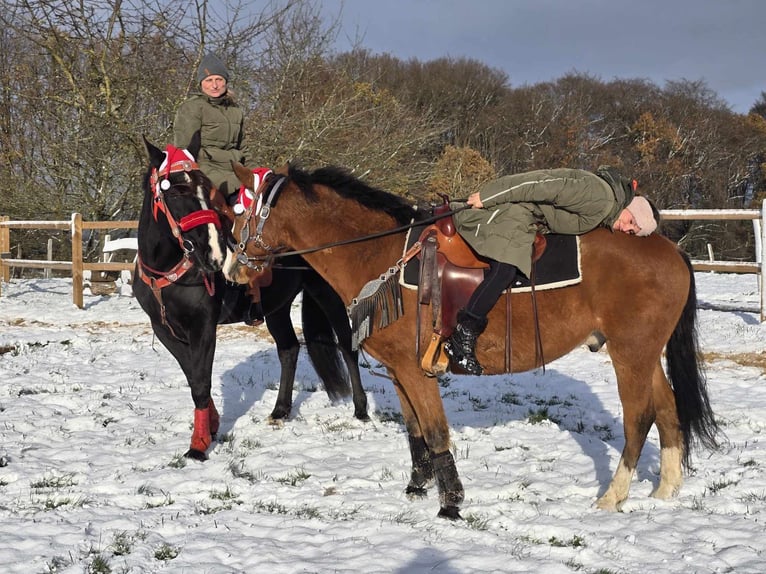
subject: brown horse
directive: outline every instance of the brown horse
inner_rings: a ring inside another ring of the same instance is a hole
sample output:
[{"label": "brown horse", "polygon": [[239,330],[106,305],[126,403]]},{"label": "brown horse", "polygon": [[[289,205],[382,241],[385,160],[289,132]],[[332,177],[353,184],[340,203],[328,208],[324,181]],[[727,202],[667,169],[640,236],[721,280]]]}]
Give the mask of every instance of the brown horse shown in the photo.
[{"label": "brown horse", "polygon": [[[678,492],[682,482],[682,463],[689,463],[690,449],[696,441],[715,449],[717,429],[698,360],[696,332],[696,294],[693,273],[687,256],[663,236],[635,237],[601,228],[581,237],[582,282],[573,286],[536,292],[539,336],[547,360],[557,359],[595,336],[605,342],[614,367],[624,414],[625,446],[612,481],[596,506],[615,511],[626,500],[639,457],[652,423],[657,425],[661,446],[659,483],[651,495],[665,500]],[[328,167],[310,173],[290,167],[286,179],[261,185],[262,205],[239,216],[233,233],[240,243],[238,254],[229,254],[223,270],[231,280],[246,281],[246,264],[263,263],[296,249],[334,288],[348,306],[371,280],[377,280],[403,258],[406,226],[419,213],[400,197],[370,187],[340,168]],[[450,449],[450,433],[436,379],[423,371],[414,351],[417,336],[423,345],[431,333],[416,333],[417,297],[413,289],[401,292],[403,315],[384,328],[376,326],[362,347],[386,367],[397,392],[408,433],[413,466],[407,494],[423,496],[427,485],[435,476],[440,498],[440,517],[457,518],[465,494]],[[531,294],[512,294],[512,371],[536,369],[536,341]],[[477,355],[487,374],[503,373],[505,368],[506,305],[502,298],[489,315],[489,327],[478,340]],[[664,347],[667,356],[669,383],[660,361]],[[248,173],[234,167],[244,182]]]}]

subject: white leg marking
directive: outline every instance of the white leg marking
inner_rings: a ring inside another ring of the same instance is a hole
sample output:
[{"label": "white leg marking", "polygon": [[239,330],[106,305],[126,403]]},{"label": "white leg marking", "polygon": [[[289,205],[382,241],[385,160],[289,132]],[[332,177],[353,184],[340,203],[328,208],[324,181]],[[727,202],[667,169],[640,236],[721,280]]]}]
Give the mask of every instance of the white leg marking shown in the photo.
[{"label": "white leg marking", "polygon": [[621,505],[627,498],[633,474],[633,469],[628,469],[621,458],[614,476],[606,493],[596,501],[596,506],[603,510],[614,511],[618,511]]},{"label": "white leg marking", "polygon": [[660,467],[660,482],[656,489],[652,492],[651,496],[661,499],[668,499],[677,495],[682,485],[682,452],[680,448],[676,447],[661,448]]}]

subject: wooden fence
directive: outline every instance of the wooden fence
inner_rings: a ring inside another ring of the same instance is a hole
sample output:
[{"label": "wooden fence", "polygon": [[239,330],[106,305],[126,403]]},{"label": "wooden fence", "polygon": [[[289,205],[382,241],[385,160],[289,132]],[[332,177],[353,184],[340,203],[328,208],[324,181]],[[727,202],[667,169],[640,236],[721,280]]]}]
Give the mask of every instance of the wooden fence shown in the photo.
[{"label": "wooden fence", "polygon": [[[112,271],[133,270],[135,263],[117,262],[83,262],[83,230],[100,229],[104,230],[121,229],[137,229],[139,221],[99,221],[91,222],[83,221],[80,213],[73,213],[70,221],[11,221],[6,217],[0,217],[0,280],[8,282],[10,278],[10,268],[15,267],[71,271],[72,276],[73,302],[78,308],[83,308],[83,289],[84,271]],[[71,261],[16,259],[10,258],[10,229],[38,229],[69,230],[71,234]]]},{"label": "wooden fence", "polygon": [[[19,267],[61,270],[71,270],[73,285],[73,301],[79,308],[83,308],[83,271],[117,271],[133,269],[134,263],[101,262],[95,263],[83,262],[82,241],[82,231],[88,229],[137,229],[138,221],[108,221],[84,222],[80,214],[74,213],[70,221],[11,221],[6,217],[0,217],[0,283],[9,281],[11,267]],[[754,226],[756,262],[737,262],[715,261],[712,256],[708,261],[696,260],[692,261],[695,271],[710,271],[736,273],[754,273],[759,275],[760,303],[761,322],[766,321],[766,281],[764,281],[764,268],[761,261],[762,246],[766,244],[766,230],[762,224],[766,215],[766,204],[761,210],[753,209],[713,210],[661,210],[662,220],[752,220]],[[72,256],[70,261],[11,259],[9,229],[40,229],[71,230]]]}]

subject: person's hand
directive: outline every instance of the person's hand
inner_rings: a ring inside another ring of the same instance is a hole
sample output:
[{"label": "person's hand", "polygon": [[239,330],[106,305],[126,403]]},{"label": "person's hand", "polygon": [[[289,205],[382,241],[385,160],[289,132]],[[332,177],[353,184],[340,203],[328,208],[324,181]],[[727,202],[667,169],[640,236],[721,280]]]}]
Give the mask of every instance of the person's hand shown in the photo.
[{"label": "person's hand", "polygon": [[467,200],[468,205],[469,205],[473,208],[480,209],[478,208],[483,208],[483,204],[480,197],[479,192],[475,192],[470,195]]}]

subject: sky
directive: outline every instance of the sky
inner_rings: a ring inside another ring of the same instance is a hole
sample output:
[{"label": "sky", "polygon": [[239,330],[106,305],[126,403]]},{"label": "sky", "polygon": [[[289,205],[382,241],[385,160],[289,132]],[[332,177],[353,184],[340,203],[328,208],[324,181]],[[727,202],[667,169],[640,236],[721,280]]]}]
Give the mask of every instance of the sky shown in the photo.
[{"label": "sky", "polygon": [[353,0],[319,0],[326,17],[341,17],[342,30],[336,47],[341,51],[348,50],[358,39],[362,46],[377,54],[387,53],[404,60],[415,59],[426,61],[443,57],[470,58],[506,72],[513,87],[555,80],[569,73],[585,73],[606,82],[616,79],[646,79],[662,88],[668,80],[702,80],[737,113],[746,113],[766,88],[763,59],[766,52],[766,2],[761,0]]},{"label": "sky", "polygon": [[571,573],[763,574],[766,554],[766,378],[761,363],[742,361],[743,354],[763,357],[766,331],[758,316],[759,289],[756,275],[696,273],[702,350],[708,358],[706,366],[711,405],[723,431],[720,451],[696,450],[678,497],[663,502],[649,496],[658,481],[659,445],[656,430],[651,430],[622,512],[605,512],[592,507],[615,471],[623,444],[622,415],[613,366],[607,353],[578,348],[541,371],[485,377],[450,375],[439,381],[454,453],[466,496],[458,523],[436,517],[440,505],[434,486],[424,499],[411,500],[403,493],[409,478],[410,456],[396,392],[378,368],[361,368],[372,421],[355,420],[350,400],[331,404],[303,350],[299,353],[292,417],[278,427],[267,422],[277,394],[280,367],[275,348],[263,327],[219,326],[212,393],[221,414],[221,430],[204,463],[182,458],[191,437],[193,403],[181,369],[151,332],[149,321],[124,282],[110,297],[84,293],[84,309],[72,305],[71,279],[15,279],[2,285],[0,300],[0,568],[3,574],[57,573],[290,574],[422,574]]}]

